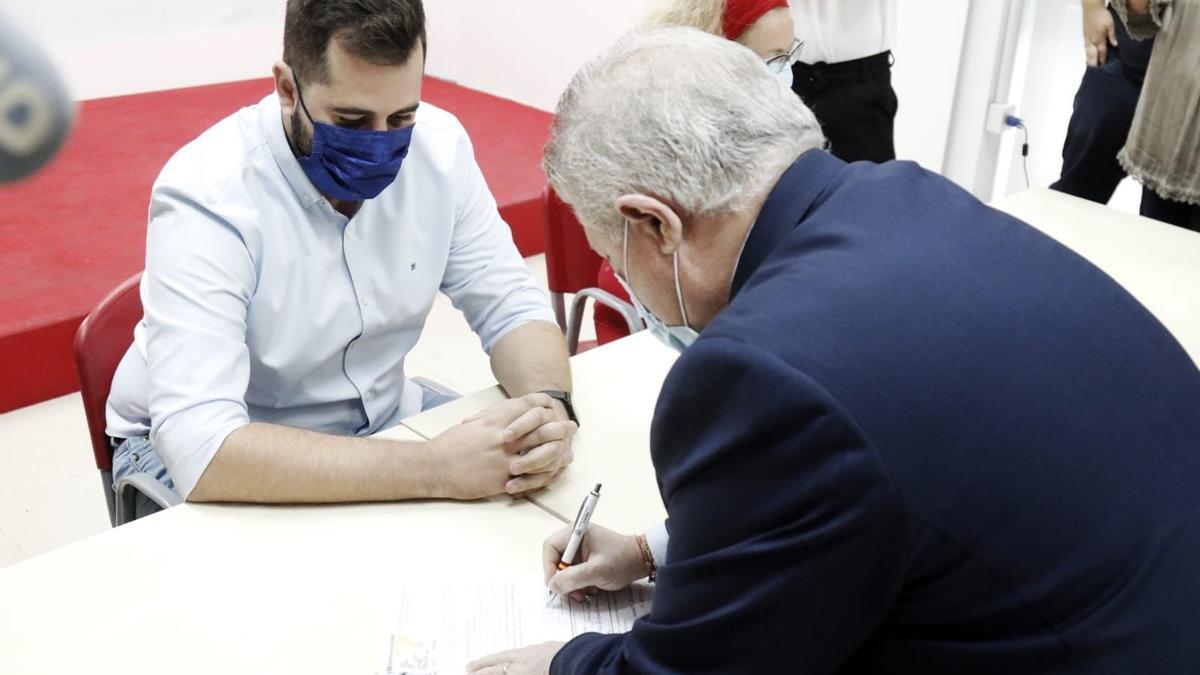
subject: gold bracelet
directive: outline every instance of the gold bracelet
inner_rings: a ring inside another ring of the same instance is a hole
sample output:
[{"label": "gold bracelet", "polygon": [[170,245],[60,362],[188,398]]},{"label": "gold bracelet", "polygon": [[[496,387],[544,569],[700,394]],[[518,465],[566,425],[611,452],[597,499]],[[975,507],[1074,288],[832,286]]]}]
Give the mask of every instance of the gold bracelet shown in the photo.
[{"label": "gold bracelet", "polygon": [[657,570],[653,555],[645,535],[637,535],[635,538],[641,553],[643,564],[648,573],[648,577],[651,582],[656,582]]}]

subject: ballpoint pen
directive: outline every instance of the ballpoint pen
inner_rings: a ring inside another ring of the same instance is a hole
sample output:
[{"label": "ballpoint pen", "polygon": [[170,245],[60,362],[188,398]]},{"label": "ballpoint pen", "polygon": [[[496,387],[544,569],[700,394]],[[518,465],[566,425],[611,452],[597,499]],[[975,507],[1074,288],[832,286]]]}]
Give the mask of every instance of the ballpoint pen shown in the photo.
[{"label": "ballpoint pen", "polygon": [[[570,537],[557,566],[558,571],[565,570],[573,564],[589,524],[599,498],[602,484],[597,483],[594,489],[586,495],[576,516]],[[552,591],[547,601],[547,607],[552,603],[556,596]]]}]

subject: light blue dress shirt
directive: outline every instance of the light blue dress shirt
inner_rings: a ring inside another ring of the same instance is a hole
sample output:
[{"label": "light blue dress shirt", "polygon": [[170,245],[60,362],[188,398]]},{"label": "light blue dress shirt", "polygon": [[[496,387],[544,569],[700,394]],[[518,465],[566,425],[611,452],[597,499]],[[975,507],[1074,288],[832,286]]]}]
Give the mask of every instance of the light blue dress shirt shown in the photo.
[{"label": "light blue dress shirt", "polygon": [[530,321],[554,321],[547,293],[529,273],[478,167],[466,131],[451,114],[424,103],[419,109],[410,152],[395,182],[350,219],[335,211],[305,177],[283,133],[279,100],[274,94],[222,121],[180,150],[166,165],[152,189],[145,270],[140,291],[145,313],[115,378],[107,409],[108,434],[122,439],[148,434],[180,493],[187,497],[229,433],[254,420],[343,435],[368,435],[420,410],[421,388],[406,384],[404,364],[439,290],[453,299],[488,352],[511,330]]}]

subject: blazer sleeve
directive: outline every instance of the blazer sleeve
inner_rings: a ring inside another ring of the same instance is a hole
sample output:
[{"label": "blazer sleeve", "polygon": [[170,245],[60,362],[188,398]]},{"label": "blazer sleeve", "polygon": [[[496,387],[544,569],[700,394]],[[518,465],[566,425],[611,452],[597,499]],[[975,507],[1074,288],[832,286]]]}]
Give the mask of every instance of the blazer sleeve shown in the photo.
[{"label": "blazer sleeve", "polygon": [[652,452],[671,527],[666,565],[660,569],[652,611],[623,636],[582,635],[566,645],[553,661],[551,673],[713,673],[762,672],[835,673],[880,625],[901,585],[907,554],[902,504],[878,455],[846,413],[825,389],[777,356],[733,339],[706,335],[684,354],[665,382],[652,431]]}]

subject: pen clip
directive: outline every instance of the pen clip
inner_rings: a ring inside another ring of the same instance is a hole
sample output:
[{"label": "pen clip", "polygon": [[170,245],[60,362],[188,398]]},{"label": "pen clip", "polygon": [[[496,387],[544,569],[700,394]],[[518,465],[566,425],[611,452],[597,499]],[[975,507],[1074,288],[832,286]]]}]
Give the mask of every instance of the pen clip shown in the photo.
[{"label": "pen clip", "polygon": [[582,516],[588,500],[588,497],[585,497],[581,503],[576,515],[572,522],[572,529],[577,526]]},{"label": "pen clip", "polygon": [[597,483],[592,491],[587,494],[582,501],[572,524],[573,528],[577,526],[583,514],[588,502],[589,498],[594,497],[598,499],[600,491],[602,487],[602,483]]}]

